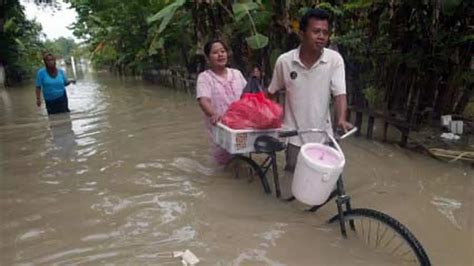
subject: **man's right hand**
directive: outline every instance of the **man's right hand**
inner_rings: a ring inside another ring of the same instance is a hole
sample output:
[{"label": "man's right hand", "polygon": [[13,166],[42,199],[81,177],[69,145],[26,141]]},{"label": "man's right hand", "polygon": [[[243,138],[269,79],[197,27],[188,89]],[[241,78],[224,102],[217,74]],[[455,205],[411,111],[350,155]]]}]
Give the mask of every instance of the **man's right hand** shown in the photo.
[{"label": "man's right hand", "polygon": [[41,105],[41,99],[37,99],[36,102],[36,104],[39,108]]},{"label": "man's right hand", "polygon": [[341,120],[337,122],[337,127],[342,130],[343,130],[343,133],[346,133],[354,127],[350,122],[343,120]]}]

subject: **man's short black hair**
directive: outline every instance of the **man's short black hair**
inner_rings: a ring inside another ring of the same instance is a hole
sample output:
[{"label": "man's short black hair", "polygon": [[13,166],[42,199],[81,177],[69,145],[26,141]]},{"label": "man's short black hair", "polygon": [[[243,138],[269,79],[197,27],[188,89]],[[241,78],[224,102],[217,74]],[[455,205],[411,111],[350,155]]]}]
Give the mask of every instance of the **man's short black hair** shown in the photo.
[{"label": "man's short black hair", "polygon": [[315,8],[307,11],[301,19],[300,22],[300,30],[304,32],[306,29],[310,19],[323,20],[329,21],[328,22],[329,26],[330,24],[330,15],[326,10],[319,8]]}]

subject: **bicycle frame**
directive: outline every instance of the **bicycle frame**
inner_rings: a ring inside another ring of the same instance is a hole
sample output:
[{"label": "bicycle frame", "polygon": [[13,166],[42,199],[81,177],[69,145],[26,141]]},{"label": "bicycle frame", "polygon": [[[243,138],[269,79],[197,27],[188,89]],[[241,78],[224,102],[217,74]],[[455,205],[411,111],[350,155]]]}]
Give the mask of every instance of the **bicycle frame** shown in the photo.
[{"label": "bicycle frame", "polygon": [[[249,156],[239,155],[237,156],[250,164],[257,171],[262,183],[265,193],[270,194],[271,190],[267,180],[266,179],[266,175],[271,167],[272,170],[275,189],[275,194],[277,198],[281,198],[281,193],[276,156],[276,151],[264,152],[267,156],[261,164],[256,163],[249,153]],[[323,204],[311,207],[308,211],[314,212],[337,196],[336,200],[341,234],[347,239],[347,235],[346,226],[343,212],[352,210],[351,209],[350,195],[346,195],[342,178],[342,173],[336,184],[335,194],[331,194],[327,200]],[[310,129],[283,131],[279,133],[279,137],[290,137],[298,134],[315,133],[325,133],[334,145],[336,149],[342,153],[342,151],[337,142],[336,139],[323,130],[312,128],[314,129]],[[351,135],[357,131],[357,128],[354,128],[337,139],[343,139]],[[350,223],[351,227],[354,228],[353,222],[351,220]],[[285,200],[288,201],[294,200],[294,197]]]}]

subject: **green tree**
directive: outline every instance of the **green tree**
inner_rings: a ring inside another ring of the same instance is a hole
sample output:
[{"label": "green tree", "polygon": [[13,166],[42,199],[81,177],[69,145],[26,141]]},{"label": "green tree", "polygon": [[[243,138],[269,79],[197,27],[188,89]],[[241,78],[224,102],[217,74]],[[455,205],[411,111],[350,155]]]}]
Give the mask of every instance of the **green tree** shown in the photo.
[{"label": "green tree", "polygon": [[424,1],[352,0],[309,1],[305,0],[286,1],[280,0],[233,1],[217,0],[176,0],[142,0],[132,1],[106,0],[102,1],[82,0],[67,0],[79,13],[79,21],[74,25],[76,35],[85,39],[96,65],[109,67],[123,73],[128,71],[140,73],[150,68],[166,68],[187,74],[196,73],[203,69],[205,62],[202,50],[204,43],[211,37],[221,37],[229,43],[232,51],[233,65],[245,72],[252,63],[262,64],[268,77],[278,55],[297,46],[299,42],[299,19],[309,7],[319,6],[328,10],[334,17],[331,47],[338,50],[345,57],[351,103],[362,107],[379,108],[391,114],[403,117],[410,123],[422,122],[429,113],[435,117],[445,113],[462,113],[472,95],[472,28],[473,2],[464,0],[428,0]]},{"label": "green tree", "polygon": [[34,21],[27,20],[24,13],[24,9],[17,0],[0,1],[0,41],[0,64],[4,66],[6,78],[5,82],[7,86],[16,84],[29,77],[34,70],[41,62],[41,51],[43,47],[40,39],[41,35],[41,26]]},{"label": "green tree", "polygon": [[[435,117],[448,113],[462,113],[472,92],[473,71],[470,67],[472,50],[472,38],[471,16],[473,9],[472,1],[451,0],[433,1],[392,1],[358,0],[339,5],[335,3],[324,3],[337,16],[334,40],[345,57],[353,87],[353,103],[362,106],[366,106],[363,95],[379,95],[379,105],[386,110],[404,117],[408,122],[418,124],[428,113]],[[364,93],[365,88],[373,91]]]},{"label": "green tree", "polygon": [[74,34],[83,39],[90,48],[93,63],[97,66],[102,67],[108,67],[123,72],[129,70],[133,72],[141,70],[148,58],[147,54],[148,24],[147,26],[146,17],[151,14],[149,5],[150,1],[141,0],[133,1],[114,1],[110,0],[100,1],[77,0],[68,1],[78,14],[78,20],[74,25]]},{"label": "green tree", "polygon": [[47,40],[44,42],[44,46],[46,50],[54,54],[56,57],[65,59],[66,60],[70,60],[70,56],[71,57],[78,46],[75,42],[74,39],[70,38],[61,37],[55,40]]}]

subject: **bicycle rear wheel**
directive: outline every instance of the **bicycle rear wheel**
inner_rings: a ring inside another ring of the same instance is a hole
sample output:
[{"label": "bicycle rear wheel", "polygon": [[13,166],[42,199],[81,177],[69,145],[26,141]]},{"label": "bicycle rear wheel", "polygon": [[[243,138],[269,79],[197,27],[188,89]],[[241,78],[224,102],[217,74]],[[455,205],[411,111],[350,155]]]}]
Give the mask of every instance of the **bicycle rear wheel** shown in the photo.
[{"label": "bicycle rear wheel", "polygon": [[[349,222],[349,228],[347,231],[348,237],[352,236],[362,241],[371,248],[379,252],[392,255],[396,258],[400,260],[401,264],[416,265],[421,265],[426,266],[431,265],[430,261],[424,249],[421,244],[409,230],[405,226],[395,219],[388,215],[378,211],[360,208],[344,212],[344,218],[345,222]],[[339,221],[339,216],[336,215],[329,220],[329,224]]]}]

